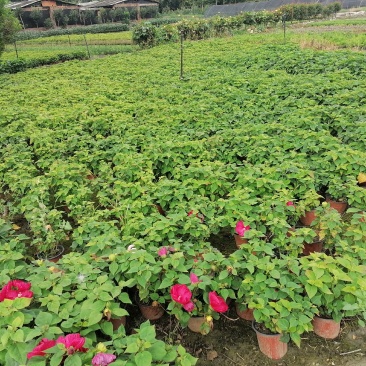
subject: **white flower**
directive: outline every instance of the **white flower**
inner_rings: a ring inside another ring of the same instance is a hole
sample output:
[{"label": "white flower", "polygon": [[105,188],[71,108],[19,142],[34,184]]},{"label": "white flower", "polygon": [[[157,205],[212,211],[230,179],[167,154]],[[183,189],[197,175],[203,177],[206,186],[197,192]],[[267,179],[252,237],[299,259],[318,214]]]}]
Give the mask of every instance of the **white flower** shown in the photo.
[{"label": "white flower", "polygon": [[134,245],[132,244],[128,246],[127,250],[128,252],[132,252],[136,251],[136,249]]},{"label": "white flower", "polygon": [[82,283],[85,281],[86,277],[85,275],[80,273],[79,275],[78,273],[78,280],[81,284]]}]

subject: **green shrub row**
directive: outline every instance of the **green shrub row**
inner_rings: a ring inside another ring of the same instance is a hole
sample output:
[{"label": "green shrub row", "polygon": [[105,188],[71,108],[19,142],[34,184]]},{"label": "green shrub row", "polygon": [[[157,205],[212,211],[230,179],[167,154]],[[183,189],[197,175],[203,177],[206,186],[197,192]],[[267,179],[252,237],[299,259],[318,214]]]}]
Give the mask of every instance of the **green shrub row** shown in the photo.
[{"label": "green shrub row", "polygon": [[87,26],[83,26],[75,27],[64,29],[52,29],[45,31],[27,31],[19,32],[16,36],[16,40],[19,41],[27,40],[37,38],[53,36],[62,35],[73,34],[96,33],[102,33],[117,32],[126,31],[130,29],[128,24],[117,23],[119,24],[95,24]]},{"label": "green shrub row", "polygon": [[13,74],[28,69],[46,65],[50,65],[62,62],[73,60],[82,60],[87,58],[87,53],[78,51],[80,52],[75,52],[68,54],[60,54],[46,58],[42,58],[26,60],[23,59],[11,60],[0,63],[0,74],[9,73]]},{"label": "green shrub row", "polygon": [[230,33],[234,30],[247,26],[259,26],[266,27],[284,20],[299,20],[312,19],[326,17],[340,9],[340,4],[336,3],[327,6],[323,6],[319,4],[301,4],[284,6],[272,12],[267,11],[253,12],[247,12],[231,17],[215,17],[206,19],[183,20],[173,25],[164,25],[158,28],[159,23],[146,22],[133,28],[133,41],[142,47],[151,47],[158,44],[166,42],[177,41],[180,34],[184,36],[184,39],[199,40]]}]

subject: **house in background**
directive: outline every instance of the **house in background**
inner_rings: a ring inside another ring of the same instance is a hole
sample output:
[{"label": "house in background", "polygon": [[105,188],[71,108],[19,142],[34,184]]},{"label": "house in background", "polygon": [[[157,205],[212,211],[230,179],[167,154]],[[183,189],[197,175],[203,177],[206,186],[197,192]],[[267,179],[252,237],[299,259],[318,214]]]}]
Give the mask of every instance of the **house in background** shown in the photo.
[{"label": "house in background", "polygon": [[[61,0],[26,0],[24,1],[14,1],[6,5],[6,7],[12,9],[16,14],[20,20],[24,28],[43,26],[47,18],[49,18],[54,26],[57,25],[55,20],[54,11],[57,10],[62,10],[65,15],[69,15],[71,11],[77,12],[78,14],[79,22],[85,24],[85,18],[83,14],[89,13],[89,15],[94,12],[96,20],[99,12],[103,9],[110,11],[121,9],[130,10],[130,11],[134,10],[134,16],[131,18],[139,20],[142,18],[141,9],[144,8],[144,14],[150,15],[148,9],[155,10],[150,12],[152,14],[157,14],[159,5],[158,1],[148,0],[109,0],[95,1],[77,4]],[[35,13],[37,13],[38,20],[35,22]],[[92,24],[98,21],[90,21]],[[70,24],[77,24],[74,22]]]}]

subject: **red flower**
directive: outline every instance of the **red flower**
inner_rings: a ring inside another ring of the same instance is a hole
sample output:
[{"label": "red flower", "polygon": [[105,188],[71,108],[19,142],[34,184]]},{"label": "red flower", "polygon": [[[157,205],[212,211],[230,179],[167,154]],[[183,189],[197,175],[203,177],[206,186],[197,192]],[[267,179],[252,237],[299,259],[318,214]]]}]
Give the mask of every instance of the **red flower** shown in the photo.
[{"label": "red flower", "polygon": [[67,350],[67,354],[69,355],[75,353],[76,351],[85,352],[88,350],[82,346],[85,344],[85,338],[81,337],[79,333],[74,333],[76,334],[69,334],[64,337],[62,336],[59,337],[56,342],[58,344],[63,344]]},{"label": "red flower", "polygon": [[183,284],[175,284],[177,285],[173,285],[170,292],[171,292],[171,296],[174,301],[179,303],[183,305],[185,305],[191,302],[192,293],[191,292],[187,286]]},{"label": "red flower", "polygon": [[33,296],[33,292],[29,290],[31,286],[31,283],[20,280],[12,280],[7,283],[1,291],[0,294],[0,301],[7,299],[13,300],[17,298],[32,298]]},{"label": "red flower", "polygon": [[27,354],[27,358],[29,359],[35,356],[45,356],[46,354],[44,351],[53,347],[56,345],[56,341],[54,340],[50,340],[46,338],[43,338],[37,346],[32,351]]},{"label": "red flower", "polygon": [[195,307],[194,303],[191,301],[189,302],[184,305],[183,306],[184,309],[189,312],[193,311]]},{"label": "red flower", "polygon": [[243,237],[246,231],[250,230],[250,226],[245,226],[243,221],[238,221],[235,228],[236,233],[240,236]]},{"label": "red flower", "polygon": [[224,299],[218,295],[217,294],[215,291],[213,291],[209,293],[209,303],[212,309],[215,311],[220,313],[225,312],[228,310],[228,306]]},{"label": "red flower", "polygon": [[286,204],[286,206],[295,206],[293,202],[292,201],[288,201]]}]

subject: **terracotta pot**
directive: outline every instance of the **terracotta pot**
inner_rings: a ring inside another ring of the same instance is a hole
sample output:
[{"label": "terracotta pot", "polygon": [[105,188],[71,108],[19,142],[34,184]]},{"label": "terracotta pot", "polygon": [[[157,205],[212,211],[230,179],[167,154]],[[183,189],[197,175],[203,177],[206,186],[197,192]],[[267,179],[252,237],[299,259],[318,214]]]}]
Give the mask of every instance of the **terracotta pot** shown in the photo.
[{"label": "terracotta pot", "polygon": [[240,310],[240,305],[239,303],[235,303],[236,312],[239,317],[246,320],[251,321],[255,320],[253,313],[253,309],[249,309],[247,308],[243,310]]},{"label": "terracotta pot", "polygon": [[304,245],[302,253],[304,255],[308,255],[311,253],[318,252],[322,252],[323,246],[323,241],[316,241],[312,243],[304,243]]},{"label": "terracotta pot", "polygon": [[237,234],[234,234],[235,241],[237,248],[241,249],[240,248],[240,247],[243,243],[244,244],[248,243],[248,239],[246,239],[242,237]]},{"label": "terracotta pot", "polygon": [[121,325],[125,326],[126,324],[126,316],[122,316],[122,317],[114,319],[110,319],[111,324],[112,322],[113,327],[113,331],[116,331]]},{"label": "terracotta pot", "polygon": [[332,198],[327,197],[326,200],[330,205],[330,207],[335,209],[336,210],[341,214],[345,212],[347,208],[348,205],[347,202],[336,201],[331,199]]},{"label": "terracotta pot", "polygon": [[146,319],[151,320],[156,320],[160,318],[164,315],[164,310],[159,303],[157,306],[156,306],[139,303],[138,304],[138,305],[142,314]]},{"label": "terracotta pot", "polygon": [[313,210],[305,212],[304,216],[300,217],[300,220],[302,224],[306,226],[310,226],[313,221],[314,221],[316,217],[315,212],[315,210]]},{"label": "terracotta pot", "polygon": [[56,250],[56,252],[50,255],[46,253],[38,253],[37,256],[40,259],[42,259],[50,261],[54,263],[57,263],[62,257],[64,253],[65,249],[63,245],[57,245]]},{"label": "terracotta pot", "polygon": [[[204,335],[209,333],[213,328],[213,324],[212,320],[209,324],[206,320],[206,317],[202,316],[203,317],[191,317],[188,322],[188,328],[192,331],[198,333],[204,334]],[[206,323],[205,327],[204,323]]]},{"label": "terracotta pot", "polygon": [[314,331],[315,334],[326,339],[333,339],[337,337],[339,335],[340,331],[340,322],[337,322],[332,319],[328,319],[315,316],[312,322]]},{"label": "terracotta pot", "polygon": [[275,360],[280,359],[287,353],[288,345],[280,340],[282,334],[264,334],[257,330],[255,326],[256,322],[253,322],[253,328],[256,333],[259,347],[262,353],[268,357]]}]

